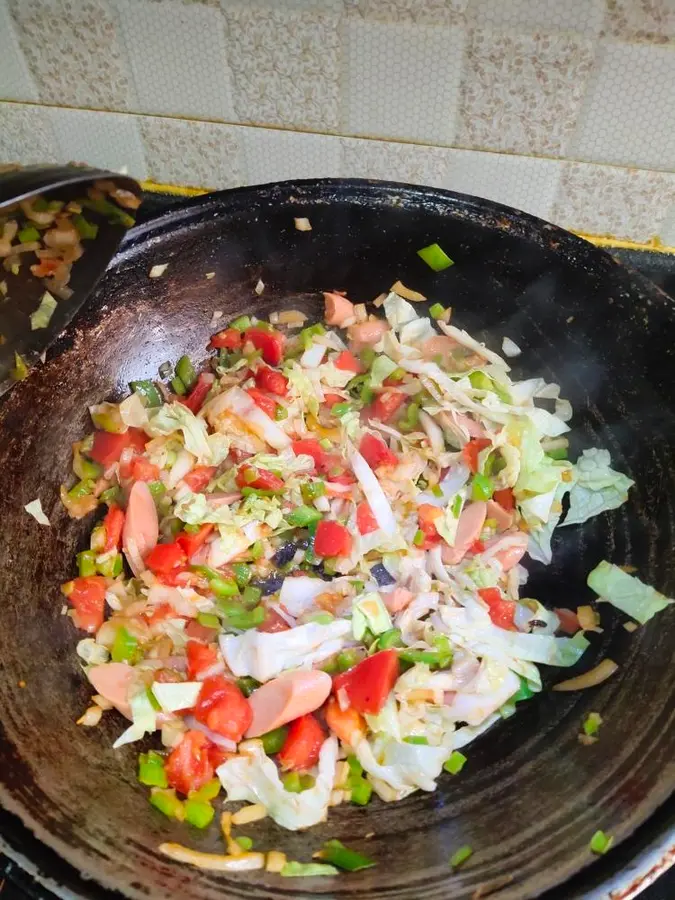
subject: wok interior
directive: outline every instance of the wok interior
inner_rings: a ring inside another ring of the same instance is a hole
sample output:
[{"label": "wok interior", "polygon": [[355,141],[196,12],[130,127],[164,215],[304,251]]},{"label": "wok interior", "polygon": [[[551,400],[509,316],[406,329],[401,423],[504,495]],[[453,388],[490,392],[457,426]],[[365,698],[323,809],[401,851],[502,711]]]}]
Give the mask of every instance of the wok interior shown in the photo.
[{"label": "wok interior", "polygon": [[[114,261],[87,310],[63,337],[48,363],[6,397],[0,411],[3,438],[0,450],[0,581],[5,589],[0,611],[0,798],[79,871],[126,896],[189,896],[194,898],[332,895],[466,898],[483,882],[511,873],[515,880],[498,895],[506,899],[537,896],[591,862],[587,842],[598,827],[621,840],[648,816],[673,788],[674,686],[664,675],[673,655],[674,619],[669,611],[629,636],[615,611],[603,607],[603,626],[579,667],[584,670],[609,654],[622,668],[602,687],[576,694],[541,693],[467,749],[469,762],[459,777],[442,776],[437,793],[418,793],[395,805],[374,801],[365,809],[345,805],[331,810],[328,822],[305,833],[288,833],[266,820],[247,829],[260,849],[280,849],[303,862],[330,837],[366,850],[379,865],[355,876],[297,882],[258,872],[227,877],[195,870],[162,859],[154,850],[164,839],[222,853],[216,826],[204,834],[168,821],[150,807],[136,779],[137,744],[112,752],[111,743],[125,726],[116,713],[107,713],[101,727],[88,730],[75,725],[90,696],[73,648],[81,635],[61,612],[60,584],[73,576],[74,554],[85,545],[92,521],[72,522],[58,503],[58,485],[69,477],[70,444],[89,429],[87,405],[120,395],[129,379],[155,378],[160,364],[186,353],[203,360],[214,310],[223,311],[222,323],[239,314],[299,307],[319,317],[321,289],[343,289],[357,302],[370,301],[397,279],[454,309],[454,321],[499,350],[504,333],[524,350],[514,367],[516,376],[538,375],[559,382],[574,407],[572,459],[583,446],[608,447],[616,466],[637,481],[627,505],[584,526],[563,529],[555,541],[553,566],[531,563],[528,593],[550,606],[576,606],[590,600],[585,575],[600,559],[637,566],[641,578],[671,595],[675,587],[672,557],[673,415],[668,403],[672,309],[656,291],[637,284],[608,257],[569,235],[528,216],[439,191],[350,183],[247,189],[200,200],[137,231]],[[433,274],[414,252],[436,240],[457,263],[441,274]],[[583,717],[593,709],[604,718],[600,744],[584,748],[577,739]],[[452,876],[446,860],[463,843],[474,847],[474,859],[461,873]],[[43,528],[25,514],[22,505],[39,496],[53,526]],[[293,216],[309,216],[312,232],[295,231]],[[163,278],[148,279],[149,269],[157,263],[169,263]],[[111,896],[93,882],[86,896]],[[253,290],[259,277],[266,284],[261,298]],[[549,682],[565,676],[543,669]]]}]

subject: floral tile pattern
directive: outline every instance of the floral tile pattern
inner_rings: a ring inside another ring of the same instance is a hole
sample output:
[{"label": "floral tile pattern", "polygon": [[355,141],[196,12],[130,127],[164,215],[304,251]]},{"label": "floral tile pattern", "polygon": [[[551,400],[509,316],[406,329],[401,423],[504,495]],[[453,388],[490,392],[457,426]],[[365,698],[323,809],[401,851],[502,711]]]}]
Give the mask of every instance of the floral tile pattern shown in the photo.
[{"label": "floral tile pattern", "polygon": [[460,124],[457,142],[460,146],[490,149],[527,154],[562,155],[573,130],[585,86],[592,67],[593,48],[590,40],[567,34],[536,34],[528,35],[477,28],[470,36],[461,94]]},{"label": "floral tile pattern", "polygon": [[607,0],[608,12],[608,32],[617,38],[657,43],[666,43],[675,41],[675,4],[670,0]]},{"label": "floral tile pattern", "polygon": [[513,28],[527,31],[569,31],[585,35],[597,35],[601,30],[605,20],[607,0],[546,0],[469,0],[467,19],[470,24],[482,27],[500,27]]},{"label": "floral tile pattern", "polygon": [[419,24],[448,24],[461,23],[468,4],[471,0],[347,0],[348,7],[352,11],[358,13],[365,18],[385,22],[409,22]]},{"label": "floral tile pattern", "polygon": [[61,161],[56,139],[49,116],[49,110],[41,107],[16,104],[0,104],[0,163],[21,163],[27,165],[43,162],[54,163]]},{"label": "floral tile pattern", "polygon": [[442,186],[444,182],[448,163],[448,153],[444,149],[430,147],[379,141],[368,141],[356,139],[341,139],[342,149],[342,174],[348,177],[355,177],[404,182],[435,186]]},{"label": "floral tile pattern", "polygon": [[175,184],[188,184],[199,187],[220,188],[234,187],[243,183],[243,177],[237,128],[225,125],[157,118],[141,117],[140,126],[146,159],[151,160],[149,167],[150,176],[153,180]]},{"label": "floral tile pattern", "polygon": [[38,87],[41,102],[62,105],[124,110],[132,108],[134,103],[128,62],[120,45],[118,32],[113,10],[104,0],[10,0],[10,9],[17,29],[19,44]]},{"label": "floral tile pattern", "polygon": [[338,124],[339,17],[330,13],[302,12],[292,8],[259,8],[227,4],[225,10],[229,35],[229,58],[234,77],[236,110],[240,121],[329,130],[335,130]]}]

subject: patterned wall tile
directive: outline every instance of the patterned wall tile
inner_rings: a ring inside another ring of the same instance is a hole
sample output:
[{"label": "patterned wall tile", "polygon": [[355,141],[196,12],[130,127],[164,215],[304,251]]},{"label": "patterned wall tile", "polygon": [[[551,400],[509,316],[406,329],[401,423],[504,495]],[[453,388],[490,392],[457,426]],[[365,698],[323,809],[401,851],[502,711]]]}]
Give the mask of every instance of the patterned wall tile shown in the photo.
[{"label": "patterned wall tile", "polygon": [[346,0],[349,11],[358,13],[365,18],[385,22],[413,22],[419,24],[449,24],[461,22],[469,0]]},{"label": "patterned wall tile", "polygon": [[111,9],[101,0],[9,0],[21,47],[39,89],[39,99],[44,103],[111,109],[129,109],[133,104],[133,94],[129,74],[129,64],[120,45],[116,24]]},{"label": "patterned wall tile", "polygon": [[83,162],[117,171],[125,167],[130,175],[138,179],[146,179],[148,175],[140,132],[140,118],[136,116],[95,111],[50,109],[49,114],[57,139],[61,161]]},{"label": "patterned wall tile", "polygon": [[252,184],[291,179],[337,177],[341,175],[341,146],[339,137],[251,127],[240,129],[245,181]]},{"label": "patterned wall tile", "polygon": [[675,202],[671,207],[669,212],[659,232],[660,238],[665,245],[669,247],[675,247]]},{"label": "patterned wall tile", "polygon": [[0,90],[4,99],[19,100],[38,100],[38,93],[20,48],[6,0],[0,0]]},{"label": "patterned wall tile", "polygon": [[186,115],[195,118],[212,118],[232,121],[234,114],[229,71],[226,55],[225,22],[220,10],[193,4],[184,7],[180,2],[154,2],[146,0],[116,0],[123,38],[129,57],[138,99],[138,109],[145,112]]},{"label": "patterned wall tile", "polygon": [[233,73],[235,106],[240,121],[281,125],[287,127],[313,128],[323,131],[334,130],[338,124],[339,35],[340,16],[329,12],[304,12],[289,8],[261,8],[227,2],[225,8],[229,36],[228,55]]},{"label": "patterned wall tile", "polygon": [[240,155],[239,135],[240,129],[236,126],[232,126],[193,121],[185,121],[162,118],[140,117],[140,126],[150,179],[160,182],[210,188],[224,188],[240,185],[244,181]]},{"label": "patterned wall tile", "polygon": [[606,0],[546,0],[469,0],[467,18],[470,23],[483,27],[502,27],[522,29],[526,31],[547,30],[573,31],[587,35],[597,35],[603,26],[606,9]]},{"label": "patterned wall tile", "polygon": [[476,29],[471,32],[461,91],[460,120],[457,142],[462,147],[502,150],[525,154],[562,155],[573,128],[593,60],[592,41],[578,36],[565,33],[537,34],[529,35],[485,29]]},{"label": "patterned wall tile", "polygon": [[43,107],[0,102],[0,163],[12,163],[19,162],[25,165],[40,163],[54,163],[60,161],[56,136],[53,130],[48,110]]},{"label": "patterned wall tile", "polygon": [[563,164],[562,161],[465,150],[450,150],[448,169],[444,186],[451,190],[487,198],[522,210],[545,219],[550,219]]},{"label": "patterned wall tile", "polygon": [[449,151],[441,148],[381,141],[373,141],[342,138],[341,142],[342,148],[342,176],[347,177],[355,177],[395,181],[442,187],[446,180]]},{"label": "patterned wall tile", "polygon": [[565,227],[597,234],[604,234],[645,242],[659,233],[675,201],[675,174],[653,171],[594,165],[585,163],[565,162],[553,211],[553,221]]},{"label": "patterned wall tile", "polygon": [[343,57],[344,110],[342,120],[343,130],[351,133],[381,137],[407,138],[425,142],[450,144],[454,136],[465,32],[463,26],[434,26],[403,24],[386,24],[350,18],[346,24]]},{"label": "patterned wall tile", "polygon": [[607,0],[608,10],[608,32],[619,39],[645,41],[656,43],[664,43],[675,40],[675,5],[672,0]]},{"label": "patterned wall tile", "polygon": [[605,42],[601,49],[592,82],[587,95],[575,138],[570,144],[570,154],[578,158],[668,170],[675,169],[675,53],[671,47]]}]

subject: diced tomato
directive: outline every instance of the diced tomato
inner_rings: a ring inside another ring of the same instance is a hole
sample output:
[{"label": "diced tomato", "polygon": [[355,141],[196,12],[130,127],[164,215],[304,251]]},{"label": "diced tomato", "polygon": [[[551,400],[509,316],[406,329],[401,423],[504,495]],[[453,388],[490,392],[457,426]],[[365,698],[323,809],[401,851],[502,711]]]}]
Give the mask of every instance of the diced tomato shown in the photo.
[{"label": "diced tomato", "polygon": [[182,479],[192,492],[197,493],[204,490],[215,474],[217,470],[217,466],[196,466]]},{"label": "diced tomato", "polygon": [[207,540],[214,528],[214,524],[207,524],[200,526],[199,531],[195,533],[182,532],[176,539],[176,543],[183,549],[185,556],[189,559],[194,555]]},{"label": "diced tomato", "polygon": [[331,732],[335,734],[342,742],[348,745],[355,745],[359,737],[365,736],[366,730],[366,723],[362,715],[352,707],[342,710],[335,697],[330,697],[326,704],[324,711],[326,722]]},{"label": "diced tomato", "polygon": [[143,452],[145,445],[149,439],[142,430],[135,428],[128,428],[126,432],[116,434],[103,431],[95,431],[92,448],[88,455],[96,462],[107,468],[113,463],[118,461],[124,449],[131,447],[139,452]]},{"label": "diced tomato", "polygon": [[211,336],[209,347],[216,349],[237,350],[241,348],[242,344],[242,336],[241,332],[233,328],[228,328]]},{"label": "diced tomato", "polygon": [[387,422],[391,420],[399,410],[406,400],[406,395],[400,391],[391,389],[387,389],[377,394],[372,409],[372,417],[378,419],[383,422]]},{"label": "diced tomato", "polygon": [[394,452],[390,450],[385,441],[379,437],[366,432],[362,438],[359,447],[359,451],[370,467],[374,469],[381,465],[396,465],[398,462],[398,458]]},{"label": "diced tomato", "polygon": [[162,603],[151,608],[153,612],[140,614],[147,623],[150,627],[165,621],[168,618],[178,617],[173,607],[168,603]]},{"label": "diced tomato", "polygon": [[357,505],[356,515],[357,525],[360,534],[364,535],[378,530],[379,525],[367,501],[363,501]]},{"label": "diced tomato", "polygon": [[214,382],[214,376],[210,373],[200,373],[196,383],[187,398],[183,398],[179,397],[178,400],[195,414],[200,410]]},{"label": "diced tomato", "polygon": [[580,630],[580,625],[577,613],[571,609],[565,608],[553,608],[560,621],[559,629],[566,633],[573,635]]},{"label": "diced tomato", "polygon": [[199,731],[191,730],[185,733],[180,743],[169,755],[165,764],[165,769],[169,785],[182,794],[187,795],[190,791],[198,790],[214,777],[214,769],[209,757],[209,750],[212,745],[207,736]]},{"label": "diced tomato", "polygon": [[494,501],[500,505],[505,511],[509,512],[515,510],[515,498],[511,488],[505,488],[494,492],[493,497]]},{"label": "diced tomato", "polygon": [[284,769],[296,771],[309,769],[318,762],[320,750],[325,738],[325,733],[315,716],[310,713],[291,721],[286,739],[281,750],[278,754],[278,760]]},{"label": "diced tomato", "polygon": [[337,474],[331,474],[327,480],[327,483],[334,483],[348,486],[356,483],[356,479],[352,473],[346,470],[345,470]]},{"label": "diced tomato", "polygon": [[119,548],[120,546],[125,517],[124,511],[118,506],[113,504],[110,507],[103,521],[103,525],[105,530],[105,537],[104,552],[108,552]]},{"label": "diced tomato", "polygon": [[221,747],[213,743],[211,743],[208,749],[208,758],[214,770],[215,770],[226,761],[236,755],[236,754]]},{"label": "diced tomato", "polygon": [[332,393],[328,393],[324,392],[324,403],[328,408],[332,408],[336,404],[344,402],[344,398],[338,394]]},{"label": "diced tomato", "polygon": [[[211,672],[214,666],[218,664],[219,660],[217,651],[215,645],[208,645],[195,640],[191,640],[186,643],[185,649],[187,660],[187,672],[189,680],[201,680]],[[211,632],[213,636],[213,630]]]},{"label": "diced tomato", "polygon": [[336,368],[346,371],[350,371],[360,375],[364,370],[363,366],[356,356],[348,350],[344,350],[339,353],[335,360],[334,364]]},{"label": "diced tomato", "polygon": [[481,451],[490,445],[491,441],[486,438],[474,438],[465,445],[462,452],[464,460],[471,472],[476,473],[478,470],[478,457]]},{"label": "diced tomato", "polygon": [[186,565],[180,565],[167,571],[155,573],[158,580],[165,585],[175,587],[188,587],[193,579],[198,579],[198,577],[192,573]]},{"label": "diced tomato", "polygon": [[130,476],[133,481],[138,481],[151,482],[159,480],[160,476],[160,472],[159,467],[151,462],[143,456],[135,456],[132,460],[130,466]]},{"label": "diced tomato", "polygon": [[430,504],[425,503],[418,506],[418,519],[419,529],[424,533],[424,543],[415,545],[422,549],[427,551],[442,542],[435,525],[436,520],[442,516],[442,510]]},{"label": "diced tomato", "polygon": [[314,551],[317,556],[325,557],[348,556],[352,547],[352,537],[348,529],[343,525],[335,521],[321,520],[317,526],[314,541]]},{"label": "diced tomato", "polygon": [[360,713],[377,714],[383,707],[398,677],[399,671],[399,662],[397,653],[394,649],[381,651],[368,657],[350,669],[333,679],[333,690],[336,694],[341,689],[345,690],[351,707]]},{"label": "diced tomato", "polygon": [[147,556],[144,561],[146,566],[155,574],[163,576],[175,574],[175,570],[183,568],[187,560],[186,554],[182,546],[176,542],[170,543],[161,543],[156,545]]},{"label": "diced tomato", "polygon": [[503,598],[501,591],[497,588],[478,589],[478,594],[488,606],[490,618],[495,625],[504,629],[513,631],[516,630],[514,622],[514,618],[516,607],[515,602]]},{"label": "diced tomato", "polygon": [[469,551],[473,554],[479,554],[485,551],[485,546],[483,542],[479,540],[475,540],[470,546]]},{"label": "diced tomato", "polygon": [[268,416],[273,419],[275,418],[277,406],[276,401],[256,388],[250,388],[246,390],[246,392],[260,409]]},{"label": "diced tomato", "polygon": [[253,713],[248,701],[235,682],[221,675],[215,675],[205,679],[194,712],[195,718],[213,731],[235,742],[239,742],[251,724]]},{"label": "diced tomato", "polygon": [[30,268],[31,273],[36,277],[40,278],[47,277],[54,273],[58,268],[61,263],[61,261],[57,259],[42,259],[39,263],[31,265]]},{"label": "diced tomato", "polygon": [[291,445],[295,456],[306,455],[311,457],[314,461],[316,470],[320,471],[324,471],[329,461],[329,455],[321,446],[317,439],[308,438],[309,439],[294,440]]},{"label": "diced tomato", "polygon": [[268,608],[264,619],[261,625],[258,626],[258,631],[266,633],[274,633],[282,631],[289,630],[290,626],[274,609]]},{"label": "diced tomato", "polygon": [[95,633],[102,624],[104,619],[106,580],[103,576],[82,576],[62,586],[62,591],[74,609],[73,620],[76,626],[90,633]]},{"label": "diced tomato", "polygon": [[196,619],[189,619],[185,627],[185,634],[192,640],[205,644],[214,641],[217,635],[217,629],[211,628],[203,625]]},{"label": "diced tomato", "polygon": [[281,373],[267,367],[261,366],[255,374],[256,385],[260,390],[269,392],[282,397],[286,396],[288,389],[288,379]]},{"label": "diced tomato", "polygon": [[275,330],[268,331],[254,328],[250,328],[244,334],[244,341],[251,341],[255,348],[262,351],[262,356],[264,361],[273,366],[277,366],[282,362],[286,339],[282,333]]},{"label": "diced tomato", "polygon": [[[283,480],[268,470],[244,465],[239,470],[235,479],[237,486],[241,488],[250,487],[260,490],[267,490],[275,492],[279,492],[283,490],[284,486]],[[249,473],[255,474],[255,478],[253,478]]]}]

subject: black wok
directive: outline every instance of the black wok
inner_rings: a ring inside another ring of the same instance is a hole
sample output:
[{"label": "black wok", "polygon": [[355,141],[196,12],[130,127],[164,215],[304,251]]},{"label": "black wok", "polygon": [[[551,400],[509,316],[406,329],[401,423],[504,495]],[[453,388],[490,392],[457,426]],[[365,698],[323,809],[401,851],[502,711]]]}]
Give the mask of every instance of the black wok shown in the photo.
[{"label": "black wok", "polygon": [[[504,333],[523,348],[515,373],[557,380],[576,409],[572,454],[587,446],[608,447],[617,466],[637,481],[627,505],[580,528],[563,529],[555,541],[553,566],[530,565],[529,593],[551,606],[575,606],[591,601],[585,575],[601,559],[636,566],[642,578],[672,596],[675,591],[673,528],[675,405],[672,399],[674,309],[665,294],[636,281],[608,256],[566,232],[509,208],[440,190],[355,181],[321,181],[248,188],[198,198],[129,234],[84,314],[68,329],[44,365],[4,398],[0,411],[0,585],[0,801],[91,882],[75,895],[108,899],[113,888],[127,897],[255,898],[323,895],[366,898],[469,898],[480,883],[513,876],[498,896],[506,900],[536,897],[594,863],[587,844],[596,828],[614,835],[618,857],[624,840],[670,796],[675,778],[675,690],[672,676],[675,618],[671,609],[632,635],[624,630],[620,614],[603,607],[603,630],[578,668],[588,668],[608,654],[621,665],[617,674],[602,686],[579,694],[542,693],[468,749],[469,762],[459,777],[444,776],[435,794],[417,793],[400,804],[334,808],[327,823],[305,834],[290,834],[265,821],[250,829],[261,849],[277,847],[305,861],[326,838],[337,837],[377,858],[378,868],[338,879],[288,880],[258,872],[229,878],[197,871],[162,859],[155,849],[162,840],[178,840],[200,849],[221,850],[216,828],[204,834],[171,823],[153,810],[135,780],[136,747],[110,750],[123,723],[111,715],[99,729],[86,730],[75,725],[90,696],[73,651],[78,634],[62,612],[58,585],[73,575],[74,553],[83,547],[91,522],[70,522],[58,501],[58,484],[68,476],[71,443],[87,430],[86,405],[121,394],[130,378],[155,378],[159,364],[185,353],[202,358],[214,309],[228,317],[253,310],[261,316],[290,305],[318,311],[318,290],[343,288],[356,301],[369,301],[397,279],[455,308],[455,321],[497,348]],[[430,271],[414,251],[437,240],[457,264],[439,275]],[[605,719],[599,744],[585,748],[577,739],[583,717],[593,709]],[[451,874],[446,860],[463,843],[474,847],[474,857],[459,874]],[[53,527],[41,527],[23,512],[23,505],[39,495]],[[148,271],[156,263],[170,264],[162,279],[148,279]],[[293,217],[308,216],[312,232],[295,231]],[[563,888],[561,896],[590,896],[583,891]],[[260,277],[266,286],[260,299],[252,290]]]}]

